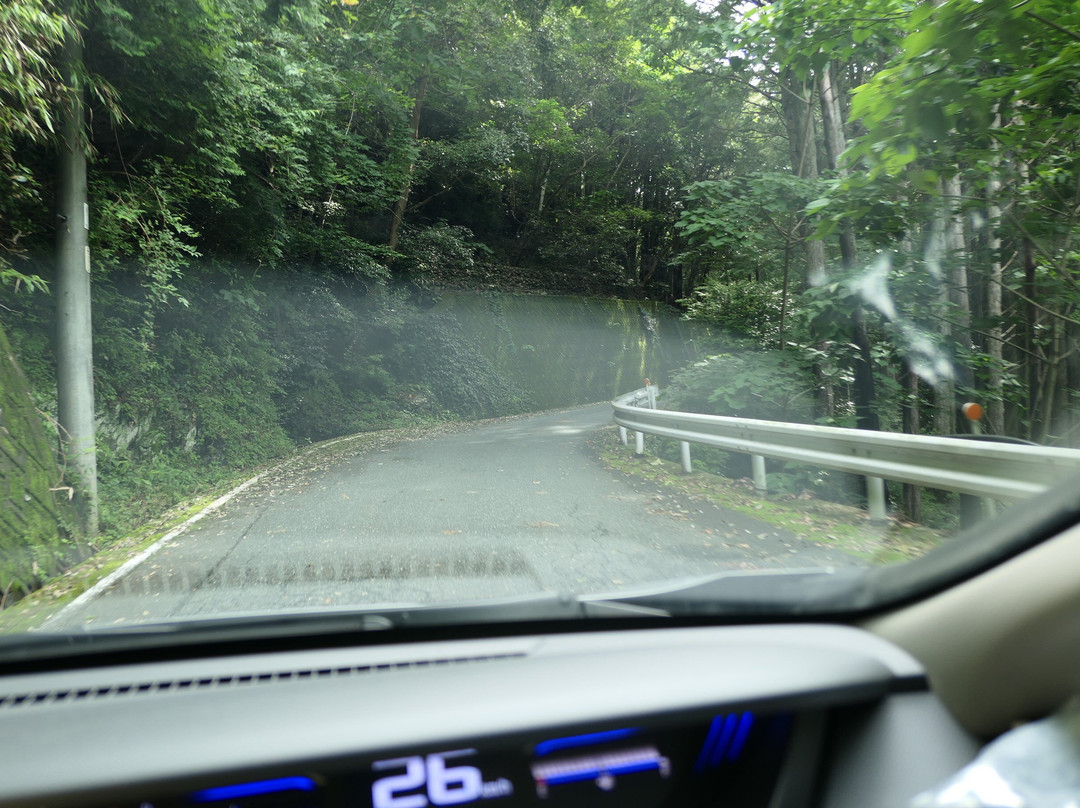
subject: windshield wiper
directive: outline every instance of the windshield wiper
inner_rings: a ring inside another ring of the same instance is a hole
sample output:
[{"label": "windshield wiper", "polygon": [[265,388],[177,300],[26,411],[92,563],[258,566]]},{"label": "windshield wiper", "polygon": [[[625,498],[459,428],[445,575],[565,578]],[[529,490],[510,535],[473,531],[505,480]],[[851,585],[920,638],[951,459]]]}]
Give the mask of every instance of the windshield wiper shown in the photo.
[{"label": "windshield wiper", "polygon": [[659,610],[678,617],[719,616],[736,618],[823,615],[851,609],[862,601],[868,578],[866,568],[819,568],[803,570],[725,572],[632,593],[623,592],[591,596],[587,601],[589,606],[612,605]]},{"label": "windshield wiper", "polygon": [[375,604],[371,606],[267,613],[239,614],[202,619],[176,619],[64,632],[42,632],[0,637],[0,673],[44,669],[58,664],[86,666],[113,664],[126,660],[170,659],[217,654],[235,654],[363,643],[402,639],[398,632],[407,630],[410,640],[444,636],[448,629],[494,634],[507,633],[507,625],[551,624],[565,622],[633,618],[642,620],[705,617],[743,618],[784,616],[794,618],[850,609],[865,589],[866,570],[827,568],[796,571],[727,572],[647,589],[583,595],[547,592],[513,598],[446,605],[413,604]]},{"label": "windshield wiper", "polygon": [[392,604],[299,611],[241,614],[202,619],[174,619],[62,632],[42,632],[0,636],[0,673],[41,668],[61,660],[84,666],[112,664],[121,656],[148,655],[171,658],[212,653],[249,653],[259,650],[283,650],[315,644],[353,644],[360,636],[394,630],[492,626],[497,628],[510,623],[532,623],[619,617],[669,617],[668,613],[655,607],[609,600],[594,601],[565,593],[543,592],[521,597],[446,605]]}]

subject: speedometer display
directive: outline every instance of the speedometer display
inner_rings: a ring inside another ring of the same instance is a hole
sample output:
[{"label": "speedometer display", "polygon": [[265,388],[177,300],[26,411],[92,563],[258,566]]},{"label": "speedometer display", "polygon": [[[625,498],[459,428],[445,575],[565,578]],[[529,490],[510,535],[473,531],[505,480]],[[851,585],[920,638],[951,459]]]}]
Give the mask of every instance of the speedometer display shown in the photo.
[{"label": "speedometer display", "polygon": [[464,804],[481,800],[509,797],[515,793],[511,779],[503,775],[489,780],[474,762],[478,757],[476,749],[460,749],[451,751],[376,761],[372,766],[374,773],[386,772],[377,777],[372,784],[371,797],[373,808],[421,808]]},{"label": "speedometer display", "polygon": [[736,805],[742,808],[767,808],[788,753],[796,716],[786,713],[759,715],[750,711],[733,711],[702,720],[673,725],[609,727],[540,737],[478,741],[474,743],[364,757],[281,772],[268,777],[205,784],[202,790],[154,796],[111,805],[107,808],[400,808],[441,808],[445,806],[588,808]]},{"label": "speedometer display", "polygon": [[358,775],[339,808],[419,808],[490,803],[495,806],[645,806],[714,804],[721,799],[748,808],[767,805],[787,748],[793,719],[787,714],[760,716],[747,711],[716,715],[711,721],[674,729],[623,727],[546,738],[512,747],[478,745],[376,759],[368,765],[365,778]]}]

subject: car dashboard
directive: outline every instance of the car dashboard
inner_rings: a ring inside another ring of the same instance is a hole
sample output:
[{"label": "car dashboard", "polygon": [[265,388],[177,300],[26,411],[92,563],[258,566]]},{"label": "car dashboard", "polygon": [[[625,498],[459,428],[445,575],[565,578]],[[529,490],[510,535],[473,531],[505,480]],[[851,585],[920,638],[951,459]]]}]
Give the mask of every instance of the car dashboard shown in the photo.
[{"label": "car dashboard", "polygon": [[957,725],[933,696],[919,663],[902,650],[860,629],[827,623],[600,630],[298,650],[104,666],[0,677],[0,724],[5,740],[0,806],[171,808],[423,808],[448,805],[535,806],[731,806],[769,808],[900,806],[972,759],[980,744]]}]

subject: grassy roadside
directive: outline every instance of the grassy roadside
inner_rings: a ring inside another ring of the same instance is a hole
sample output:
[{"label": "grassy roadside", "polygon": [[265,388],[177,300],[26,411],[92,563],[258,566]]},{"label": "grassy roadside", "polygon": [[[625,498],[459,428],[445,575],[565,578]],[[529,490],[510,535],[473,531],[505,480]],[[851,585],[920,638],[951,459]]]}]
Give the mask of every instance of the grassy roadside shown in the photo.
[{"label": "grassy roadside", "polygon": [[106,576],[146,549],[204,509],[216,499],[242,481],[238,479],[220,490],[180,503],[161,517],[120,538],[0,612],[0,633],[12,633],[31,630],[40,626],[50,617]]},{"label": "grassy roadside", "polygon": [[249,479],[258,476],[275,483],[287,476],[301,475],[368,451],[384,448],[396,443],[455,431],[471,426],[469,422],[452,421],[362,433],[306,446],[284,460],[278,460],[250,470],[176,505],[161,516],[114,540],[90,557],[59,575],[25,597],[0,611],[0,634],[33,630],[108,575],[204,510],[216,500]]},{"label": "grassy roadside", "polygon": [[617,428],[613,427],[596,432],[591,440],[592,449],[607,468],[653,485],[660,489],[679,493],[695,501],[742,513],[789,531],[808,541],[843,551],[877,565],[906,561],[924,554],[947,538],[947,533],[893,517],[885,524],[872,524],[864,509],[815,498],[808,493],[759,495],[749,480],[736,480],[705,472],[683,473],[679,464],[654,456],[635,457],[632,449],[619,444]]}]

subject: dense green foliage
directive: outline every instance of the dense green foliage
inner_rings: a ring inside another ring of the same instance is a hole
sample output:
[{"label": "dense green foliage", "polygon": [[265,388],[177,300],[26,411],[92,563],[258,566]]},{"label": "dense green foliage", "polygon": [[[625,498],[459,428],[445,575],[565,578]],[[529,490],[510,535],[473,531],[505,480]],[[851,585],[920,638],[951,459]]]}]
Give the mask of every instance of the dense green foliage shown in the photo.
[{"label": "dense green foliage", "polygon": [[45,0],[20,0],[0,13],[3,115],[0,124],[0,304],[42,411],[56,412],[51,299],[29,291],[51,285],[57,101],[68,78],[57,67],[65,35],[82,37],[86,59],[79,80],[89,88],[90,208],[99,440],[106,529],[152,514],[177,496],[289,451],[294,444],[417,419],[496,416],[531,406],[521,389],[465,340],[454,318],[429,312],[432,286],[508,286],[673,297],[691,290],[669,263],[682,185],[708,177],[729,145],[707,116],[686,128],[695,103],[718,92],[655,67],[645,39],[666,24],[666,12],[636,1],[576,7],[564,4],[370,2],[87,0],[60,7]]},{"label": "dense green foliage", "polygon": [[[692,315],[733,328],[763,345],[794,349],[815,366],[819,384],[817,418],[842,424],[865,405],[885,428],[951,433],[965,429],[956,416],[959,402],[974,398],[987,404],[989,431],[1051,442],[1073,443],[1080,422],[1075,390],[1080,386],[1077,334],[1080,157],[1077,153],[1080,6],[1063,0],[1011,3],[964,0],[914,4],[905,0],[781,0],[743,5],[718,4],[681,29],[685,58],[719,82],[756,86],[754,119],[785,132],[789,158],[756,171],[691,186],[680,224],[695,255],[712,255],[713,274],[688,302]],[[815,253],[807,236],[814,230],[826,249]],[[784,316],[766,305],[777,294]]]},{"label": "dense green foliage", "polygon": [[987,430],[1061,444],[1074,441],[1080,413],[1080,276],[1080,7],[1069,0],[942,0],[783,0],[689,5],[681,0],[466,0],[455,4],[414,0],[81,0],[62,7],[51,0],[13,0],[0,12],[0,302],[6,327],[44,412],[54,410],[51,300],[56,104],[67,78],[56,67],[65,35],[83,38],[87,87],[97,395],[105,494],[114,527],[155,510],[178,492],[286,452],[297,443],[407,420],[504,414],[530,406],[521,388],[464,338],[455,319],[429,310],[440,288],[522,288],[681,301],[689,316],[721,327],[746,342],[682,374],[680,395],[694,406],[717,412],[949,434],[958,431],[957,404],[971,396],[987,403]]}]

